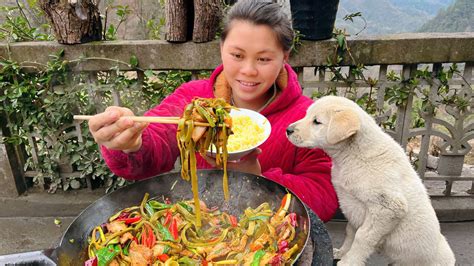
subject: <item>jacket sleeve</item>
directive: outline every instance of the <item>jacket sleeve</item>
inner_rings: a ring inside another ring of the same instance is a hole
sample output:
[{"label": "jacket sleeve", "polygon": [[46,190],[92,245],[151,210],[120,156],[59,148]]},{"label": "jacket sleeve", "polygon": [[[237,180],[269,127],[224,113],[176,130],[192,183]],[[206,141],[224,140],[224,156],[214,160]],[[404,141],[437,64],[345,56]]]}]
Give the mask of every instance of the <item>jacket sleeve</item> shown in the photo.
[{"label": "jacket sleeve", "polygon": [[[177,126],[168,124],[151,123],[144,131],[142,135],[142,146],[138,151],[127,154],[121,151],[107,149],[107,148],[101,145],[101,152],[104,159],[111,171],[115,174],[129,180],[137,180],[146,178],[172,170],[175,162],[179,154],[176,137]],[[181,116],[185,106],[192,100],[193,96],[190,92],[191,86],[187,83],[181,86],[172,94],[163,100],[161,104],[145,113],[145,116]]]},{"label": "jacket sleeve", "polygon": [[335,213],[338,207],[338,202],[335,190],[331,182],[331,160],[322,150],[316,149],[304,149],[298,148],[294,167],[292,173],[286,173],[280,168],[271,168],[263,173],[265,177],[278,183],[286,187],[294,193],[308,206],[318,215],[321,220],[325,222],[331,219]]}]

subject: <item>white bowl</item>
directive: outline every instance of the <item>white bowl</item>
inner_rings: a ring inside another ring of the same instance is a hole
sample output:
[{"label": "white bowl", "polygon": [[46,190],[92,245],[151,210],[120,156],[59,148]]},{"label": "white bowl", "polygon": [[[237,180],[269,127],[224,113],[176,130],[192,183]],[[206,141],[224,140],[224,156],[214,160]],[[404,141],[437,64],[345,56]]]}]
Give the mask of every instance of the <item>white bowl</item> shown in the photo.
[{"label": "white bowl", "polygon": [[[257,144],[252,147],[243,150],[228,152],[228,161],[236,161],[240,159],[246,155],[250,153],[266,141],[270,135],[271,131],[271,127],[270,123],[266,117],[257,112],[248,109],[240,108],[238,109],[231,109],[230,115],[233,117],[235,116],[244,115],[249,116],[257,125],[261,126],[264,130],[263,135],[265,136]],[[209,149],[207,152],[207,156],[215,158],[215,149],[212,153]],[[248,132],[248,134],[253,134],[253,132]]]}]

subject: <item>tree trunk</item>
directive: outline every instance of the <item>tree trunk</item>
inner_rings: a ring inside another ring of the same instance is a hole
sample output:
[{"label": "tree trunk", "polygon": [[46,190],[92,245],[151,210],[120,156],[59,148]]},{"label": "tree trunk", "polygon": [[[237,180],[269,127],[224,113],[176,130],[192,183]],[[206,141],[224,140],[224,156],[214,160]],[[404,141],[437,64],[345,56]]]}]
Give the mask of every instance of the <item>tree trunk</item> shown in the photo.
[{"label": "tree trunk", "polygon": [[102,40],[102,26],[97,4],[92,0],[41,0],[39,1],[41,9],[45,12],[53,27],[57,41],[63,44],[75,44]]},{"label": "tree trunk", "polygon": [[193,35],[192,40],[195,42],[205,42],[210,41],[214,39],[222,16],[222,11],[223,9],[221,3],[223,2],[220,0],[194,0],[194,9],[195,13],[194,20]]},{"label": "tree trunk", "polygon": [[190,0],[167,0],[165,4],[166,31],[165,38],[167,41],[174,42],[183,42],[187,41],[188,33],[188,23],[193,21],[189,21],[189,16],[193,14],[192,10],[189,10],[190,4]]}]

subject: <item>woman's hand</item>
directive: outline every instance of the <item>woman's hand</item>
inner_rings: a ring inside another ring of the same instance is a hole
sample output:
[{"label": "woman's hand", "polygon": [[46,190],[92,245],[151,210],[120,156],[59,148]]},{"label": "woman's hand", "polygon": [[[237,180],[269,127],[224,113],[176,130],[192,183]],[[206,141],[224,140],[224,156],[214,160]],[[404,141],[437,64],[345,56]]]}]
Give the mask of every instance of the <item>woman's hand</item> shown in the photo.
[{"label": "woman's hand", "polygon": [[122,107],[112,106],[107,108],[104,112],[93,116],[88,123],[90,131],[98,145],[103,145],[109,149],[116,150],[121,150],[127,153],[137,151],[139,150],[142,144],[142,140],[141,136],[148,123],[139,122],[135,122],[122,116],[134,116],[133,112],[130,109]]},{"label": "woman's hand", "polygon": [[[261,171],[261,167],[257,157],[263,151],[259,148],[258,148],[254,150],[254,151],[242,158],[238,161],[228,161],[227,165],[227,169],[235,170],[238,171],[252,174],[261,176],[262,175]],[[204,159],[215,168],[222,168],[222,166],[217,166],[214,158],[209,157],[204,155]]]}]

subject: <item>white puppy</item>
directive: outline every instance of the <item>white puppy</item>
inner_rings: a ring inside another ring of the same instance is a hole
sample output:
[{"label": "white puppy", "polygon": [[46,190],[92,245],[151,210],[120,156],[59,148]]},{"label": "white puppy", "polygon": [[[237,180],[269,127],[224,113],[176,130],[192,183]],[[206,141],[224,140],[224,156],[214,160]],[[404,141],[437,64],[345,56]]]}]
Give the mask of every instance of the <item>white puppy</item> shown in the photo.
[{"label": "white puppy", "polygon": [[423,183],[411,165],[402,148],[375,123],[374,119],[354,102],[343,97],[327,96],[315,101],[309,108],[305,117],[289,126],[287,132],[289,140],[298,147],[322,148],[333,159],[332,181],[338,196],[341,209],[348,221],[344,243],[340,249],[334,249],[334,257],[340,260],[337,265],[363,265],[368,257],[375,251],[380,251],[395,265],[454,265],[455,257],[445,238],[440,232],[440,226]]}]

